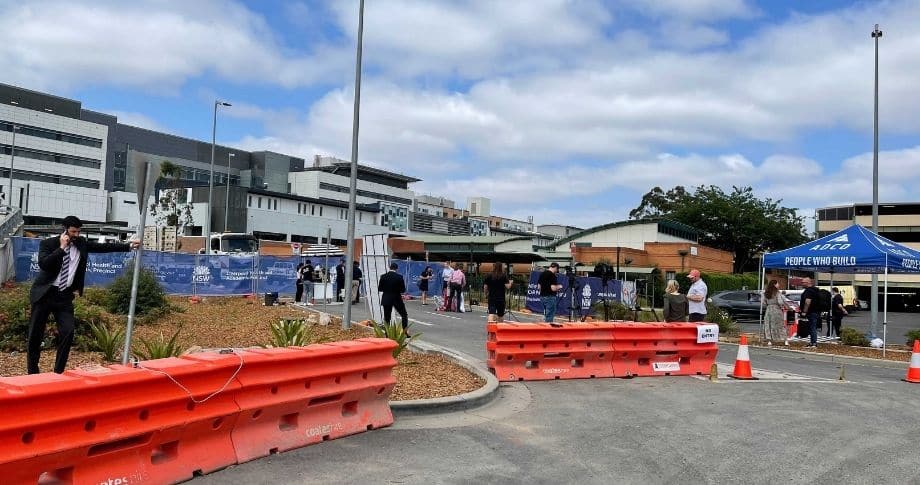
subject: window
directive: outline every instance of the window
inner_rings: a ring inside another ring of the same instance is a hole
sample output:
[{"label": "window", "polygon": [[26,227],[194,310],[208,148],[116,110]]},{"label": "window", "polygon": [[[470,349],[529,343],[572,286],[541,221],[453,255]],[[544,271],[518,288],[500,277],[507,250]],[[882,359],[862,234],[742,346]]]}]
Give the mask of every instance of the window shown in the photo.
[{"label": "window", "polygon": [[665,283],[667,283],[667,281],[675,279],[676,275],[677,274],[673,271],[667,271],[665,275],[665,279],[666,279]]},{"label": "window", "polygon": [[311,215],[315,216],[316,214],[316,207],[315,205],[311,205]]},{"label": "window", "polygon": [[248,197],[248,207],[252,207],[252,197],[250,194]]},{"label": "window", "polygon": [[320,206],[319,211],[319,216],[322,217],[323,215],[323,208],[324,207]]},{"label": "window", "polygon": [[[100,185],[99,181],[61,175],[48,174],[29,171],[24,171],[17,169],[15,171],[15,178],[18,180],[27,180],[57,184],[98,189]],[[0,178],[9,178],[10,168],[0,168]]]},{"label": "window", "polygon": [[276,198],[274,201],[274,210],[278,211],[278,201]]},{"label": "window", "polygon": [[262,206],[262,197],[258,197],[257,202],[257,208],[261,208]]},{"label": "window", "polygon": [[[101,168],[101,161],[77,156],[59,154],[51,152],[17,146],[15,150],[15,157],[19,157],[83,167],[97,169]],[[10,155],[12,152],[12,145],[0,145],[0,154]]]}]

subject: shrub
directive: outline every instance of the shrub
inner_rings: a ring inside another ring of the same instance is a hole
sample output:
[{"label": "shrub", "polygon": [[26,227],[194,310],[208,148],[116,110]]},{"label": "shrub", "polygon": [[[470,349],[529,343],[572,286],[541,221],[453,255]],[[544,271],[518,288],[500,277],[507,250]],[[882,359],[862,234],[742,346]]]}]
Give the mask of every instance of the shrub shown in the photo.
[{"label": "shrub", "polygon": [[271,331],[273,339],[272,345],[276,347],[303,346],[310,344],[312,336],[312,328],[307,325],[306,320],[302,319],[282,319],[277,322],[271,324]]},{"label": "shrub", "polygon": [[172,357],[176,357],[182,354],[182,350],[177,341],[181,329],[177,329],[173,336],[167,342],[161,332],[156,338],[150,339],[139,338],[140,346],[136,346],[132,349],[135,356],[140,360],[151,360]]},{"label": "shrub", "polygon": [[84,300],[88,303],[94,305],[103,307],[107,306],[109,297],[106,289],[97,287],[88,287],[84,289],[83,296]]},{"label": "shrub", "polygon": [[[704,273],[700,276],[707,286],[708,294],[711,295],[717,292],[725,290],[740,290],[744,288],[751,289],[755,289],[759,288],[759,279],[757,275],[749,274],[714,274]],[[680,286],[680,292],[686,294],[691,284],[687,276],[688,273],[679,273],[675,277]]]},{"label": "shrub", "polygon": [[869,341],[863,333],[856,329],[851,327],[845,327],[841,329],[840,336],[841,343],[852,346],[869,346]]},{"label": "shrub", "polygon": [[729,336],[736,336],[740,334],[740,325],[732,319],[730,315],[713,304],[707,303],[707,310],[706,321],[718,325],[720,335]]},{"label": "shrub", "polygon": [[[169,305],[164,292],[152,272],[142,269],[139,276],[138,289],[135,311],[136,315],[143,315]],[[106,307],[109,312],[117,314],[128,314],[130,304],[133,273],[133,264],[125,263],[130,269],[115,279],[108,289],[108,295]]]},{"label": "shrub", "polygon": [[103,307],[95,305],[83,298],[78,297],[74,301],[74,317],[75,321],[74,338],[74,346],[80,350],[93,350],[95,347],[92,325],[105,325],[109,324],[111,319],[110,315],[106,313]]},{"label": "shrub", "polygon": [[403,329],[401,324],[393,321],[389,324],[377,324],[375,321],[372,327],[377,338],[387,338],[396,342],[397,346],[392,353],[393,357],[396,358],[412,340],[418,338],[421,334],[412,335],[411,337],[407,337],[408,327],[411,327],[411,323],[406,329]]},{"label": "shrub", "polygon": [[116,355],[118,351],[124,345],[125,328],[119,327],[113,329],[108,325],[103,323],[95,324],[88,324],[94,338],[93,345],[94,349],[102,353],[106,361],[112,362],[116,362]]},{"label": "shrub", "polygon": [[905,335],[907,338],[906,345],[912,347],[915,340],[920,340],[920,329],[915,329],[908,331]]},{"label": "shrub", "polygon": [[24,350],[28,334],[30,309],[29,295],[30,285],[17,285],[16,287],[5,289],[0,289],[0,351]]}]

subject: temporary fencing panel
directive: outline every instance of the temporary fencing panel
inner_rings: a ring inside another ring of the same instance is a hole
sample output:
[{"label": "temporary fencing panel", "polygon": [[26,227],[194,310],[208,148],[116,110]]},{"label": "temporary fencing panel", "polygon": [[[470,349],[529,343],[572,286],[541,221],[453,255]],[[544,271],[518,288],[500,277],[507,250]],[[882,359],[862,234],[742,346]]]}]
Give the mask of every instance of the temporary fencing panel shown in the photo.
[{"label": "temporary fencing panel", "polygon": [[362,268],[367,289],[366,300],[371,319],[377,322],[383,322],[383,313],[378,290],[379,277],[388,271],[389,252],[387,242],[387,235],[382,234],[364,236],[363,241]]},{"label": "temporary fencing panel", "polygon": [[714,325],[699,325],[692,323],[645,323],[598,322],[554,324],[489,323],[487,344],[488,366],[500,381],[674,375],[697,375],[707,373],[714,362],[718,351],[718,327]]},{"label": "temporary fencing panel", "polygon": [[398,264],[397,272],[404,276],[408,294],[414,297],[421,297],[421,291],[418,284],[421,282],[420,276],[426,267],[430,267],[432,271],[432,278],[429,280],[428,291],[429,296],[435,295],[439,294],[442,287],[442,273],[445,266],[444,263],[435,263],[420,261],[394,260],[392,261]]},{"label": "temporary fencing panel", "polygon": [[250,350],[243,354],[245,365],[238,378],[244,387],[237,400],[242,410],[240,422],[233,432],[233,442],[240,462],[266,456],[275,451],[283,451],[392,424],[393,418],[387,400],[396,382],[391,372],[396,363],[391,353],[396,343],[388,339],[370,338],[297,348]]}]

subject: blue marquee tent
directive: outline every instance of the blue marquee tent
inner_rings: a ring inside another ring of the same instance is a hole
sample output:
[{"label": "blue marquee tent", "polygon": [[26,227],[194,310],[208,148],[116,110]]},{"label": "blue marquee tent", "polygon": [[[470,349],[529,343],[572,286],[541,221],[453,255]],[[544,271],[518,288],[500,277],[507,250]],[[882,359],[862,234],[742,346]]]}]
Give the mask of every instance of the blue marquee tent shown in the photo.
[{"label": "blue marquee tent", "polygon": [[[824,237],[784,250],[765,254],[762,261],[762,281],[764,268],[809,271],[825,273],[844,273],[885,274],[885,296],[887,301],[887,274],[920,273],[920,251],[889,240],[859,225],[854,224],[844,229]],[[883,323],[883,334],[887,328],[887,303]],[[886,334],[882,339],[886,341]]]}]

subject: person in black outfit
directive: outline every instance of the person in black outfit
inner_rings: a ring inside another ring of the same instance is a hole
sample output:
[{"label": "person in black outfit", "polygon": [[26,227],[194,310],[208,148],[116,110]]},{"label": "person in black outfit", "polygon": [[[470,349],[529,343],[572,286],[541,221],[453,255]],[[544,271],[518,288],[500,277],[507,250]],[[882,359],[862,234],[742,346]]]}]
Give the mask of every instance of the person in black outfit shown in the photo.
[{"label": "person in black outfit", "polygon": [[484,290],[487,294],[488,322],[502,322],[506,310],[505,291],[511,288],[512,282],[504,272],[502,263],[494,263],[492,272],[484,279]]},{"label": "person in black outfit", "polygon": [[352,304],[357,304],[360,300],[360,285],[363,274],[359,266],[359,263],[356,259],[353,263],[352,288],[353,298]]},{"label": "person in black outfit", "polygon": [[540,299],[543,306],[544,322],[550,323],[554,322],[558,299],[556,293],[563,288],[563,285],[557,283],[557,275],[559,268],[559,264],[553,261],[548,269],[541,273],[538,282],[540,290]]},{"label": "person in black outfit", "polygon": [[405,305],[402,299],[402,293],[406,292],[405,282],[402,276],[397,271],[398,265],[394,262],[389,265],[389,271],[381,276],[378,285],[378,290],[381,294],[381,305],[383,306],[385,323],[389,326],[392,315],[392,311],[395,307],[402,320],[402,327],[405,331],[408,326],[408,316]]},{"label": "person in black outfit", "polygon": [[819,294],[818,289],[814,287],[811,278],[806,277],[802,279],[802,283],[805,288],[800,298],[800,313],[806,316],[809,324],[810,338],[810,344],[804,348],[817,348],[817,324],[820,317],[819,302]]},{"label": "person in black outfit", "polygon": [[304,289],[303,278],[303,272],[304,264],[300,263],[297,267],[295,272],[296,276],[296,281],[295,285],[296,289],[295,296],[295,302],[299,303],[302,299]]},{"label": "person in black outfit", "polygon": [[433,277],[433,272],[431,266],[427,266],[420,275],[418,286],[421,293],[421,305],[427,305],[427,296],[429,289],[429,285],[430,281]]},{"label": "person in black outfit", "polygon": [[339,262],[335,269],[336,273],[336,281],[335,285],[336,299],[337,302],[343,302],[343,297],[342,292],[344,288],[345,278],[345,263],[344,259]]},{"label": "person in black outfit", "polygon": [[97,243],[80,237],[82,222],[76,216],[68,216],[62,221],[64,233],[42,240],[39,247],[38,263],[40,271],[33,282],[30,293],[31,313],[28,337],[27,370],[29,374],[38,374],[41,347],[49,315],[54,314],[59,336],[54,372],[64,373],[74,336],[74,308],[73,301],[75,293],[82,296],[88,253],[126,252],[139,246],[141,241],[133,240],[128,243]]},{"label": "person in black outfit", "polygon": [[[844,315],[849,315],[843,303],[843,298],[839,291],[839,288],[833,286],[832,291],[832,307],[831,311],[832,319],[832,323],[834,336],[839,337],[842,324],[842,319]],[[831,337],[831,325],[829,325],[826,336]]]}]

